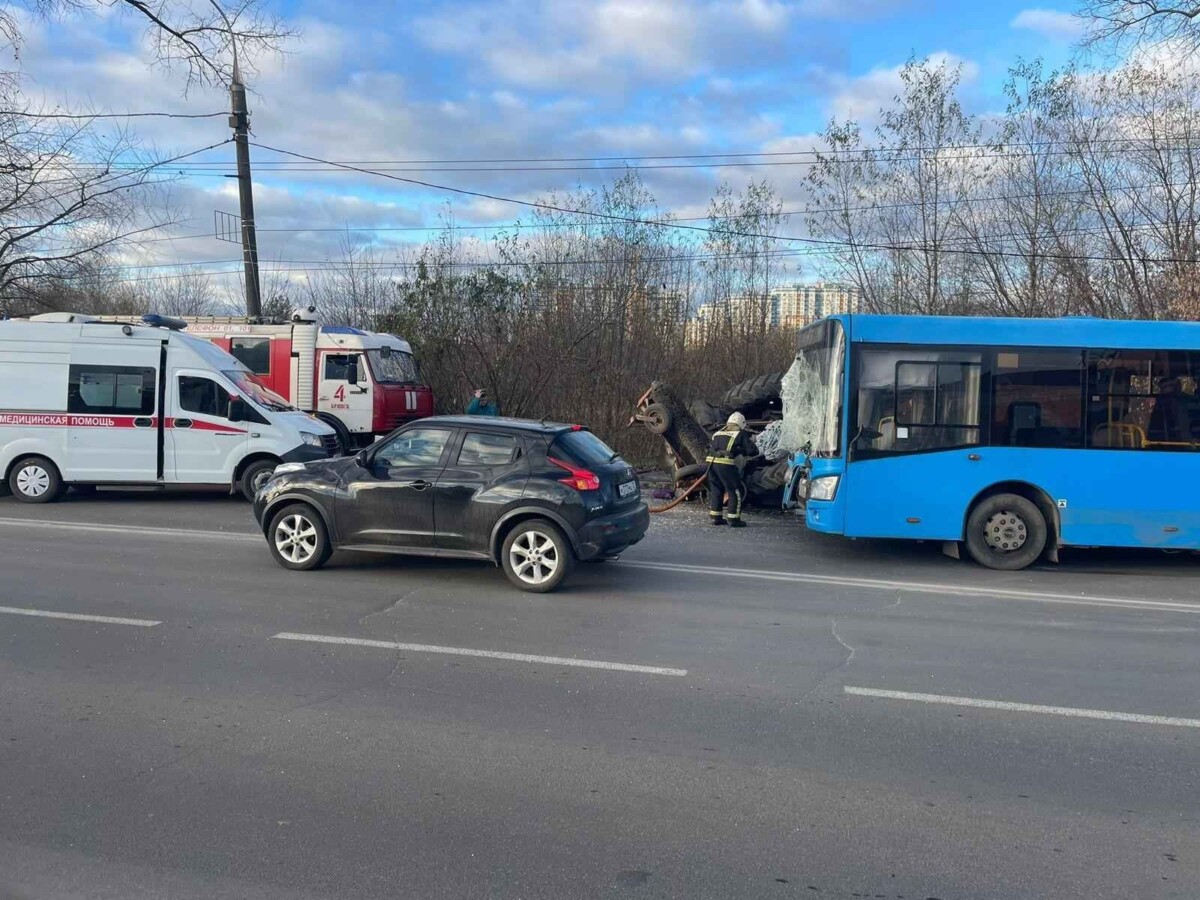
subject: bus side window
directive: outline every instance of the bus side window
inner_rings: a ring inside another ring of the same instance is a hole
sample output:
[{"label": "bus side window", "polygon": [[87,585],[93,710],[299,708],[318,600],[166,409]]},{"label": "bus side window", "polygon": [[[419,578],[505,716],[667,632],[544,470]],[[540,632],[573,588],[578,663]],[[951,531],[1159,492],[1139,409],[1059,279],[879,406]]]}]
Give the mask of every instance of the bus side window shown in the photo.
[{"label": "bus side window", "polygon": [[853,449],[855,453],[904,452],[936,450],[978,445],[981,440],[981,407],[982,359],[980,354],[968,351],[867,348],[860,354],[858,373],[858,420]]},{"label": "bus side window", "polygon": [[1101,449],[1200,450],[1200,393],[1197,382],[1200,366],[1200,353],[1185,351],[1109,351],[1091,351],[1088,356],[1088,428],[1089,446]]},{"label": "bus side window", "polygon": [[1082,354],[1077,350],[1059,350],[1022,349],[998,352],[992,378],[993,398],[992,444],[1001,446],[1078,448],[1082,446],[1083,429],[1081,420]]}]

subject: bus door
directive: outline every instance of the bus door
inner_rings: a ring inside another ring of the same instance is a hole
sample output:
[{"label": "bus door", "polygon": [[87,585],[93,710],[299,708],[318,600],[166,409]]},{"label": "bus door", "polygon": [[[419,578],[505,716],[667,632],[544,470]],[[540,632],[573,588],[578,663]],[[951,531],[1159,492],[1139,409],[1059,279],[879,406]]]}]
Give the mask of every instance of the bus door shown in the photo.
[{"label": "bus door", "polygon": [[979,352],[920,348],[878,348],[867,346],[860,351],[856,374],[857,422],[850,427],[851,461],[845,486],[845,531],[846,535],[947,540],[961,534],[964,508],[994,470],[991,455],[982,453],[982,356]]},{"label": "bus door", "polygon": [[104,482],[153,482],[160,477],[160,442],[158,389],[161,348],[158,343],[130,341],[116,350],[112,345],[80,343],[72,349],[69,368],[67,404],[68,439],[64,475],[69,480]]}]

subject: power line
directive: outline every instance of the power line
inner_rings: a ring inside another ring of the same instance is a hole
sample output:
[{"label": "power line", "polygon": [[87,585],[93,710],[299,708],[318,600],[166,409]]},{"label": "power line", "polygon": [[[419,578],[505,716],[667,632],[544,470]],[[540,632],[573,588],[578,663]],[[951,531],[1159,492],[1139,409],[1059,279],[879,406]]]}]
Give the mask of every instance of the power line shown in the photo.
[{"label": "power line", "polygon": [[226,111],[203,114],[191,114],[160,112],[93,113],[87,114],[52,113],[4,110],[0,112],[0,117],[14,117],[38,119],[55,119],[78,120],[146,118],[155,117],[178,119],[205,119],[229,115]]},{"label": "power line", "polygon": [[[1112,145],[1141,144],[1154,149],[1200,149],[1191,146],[1167,148],[1141,137],[1120,138],[1069,138],[1044,140],[926,146],[839,148],[781,151],[736,152],[697,154],[668,154],[551,157],[380,159],[309,160],[325,165],[344,166],[358,165],[375,167],[402,165],[441,166],[568,163],[596,163],[629,161],[777,158],[800,156],[840,156],[894,153],[940,153],[967,150],[999,151],[1003,155],[1028,156],[1014,151],[1032,147],[1064,147],[1079,146],[1092,147]],[[297,166],[301,163],[265,162],[259,165]],[[970,154],[960,158],[973,159],[982,155]],[[194,163],[199,167],[210,164]],[[705,163],[701,166],[711,166],[715,164]],[[1190,140],[1185,134],[1181,139]]]},{"label": "power line", "polygon": [[[254,146],[287,156],[354,169],[362,173],[436,190],[516,205],[573,215],[578,215],[635,225],[672,228],[728,237],[741,237],[765,240],[801,243],[814,246],[837,247],[860,251],[864,250],[896,252],[942,253],[960,255],[976,255],[1027,258],[1027,254],[995,250],[977,250],[931,246],[927,244],[907,245],[872,242],[862,242],[799,237],[694,226],[671,221],[656,221],[597,211],[570,209],[538,201],[531,201],[434,183],[337,163],[254,142]],[[1123,262],[1125,257],[1060,254],[1041,254],[1040,258],[1076,261]],[[1148,262],[1167,262],[1194,263],[1194,260],[1166,258],[1144,258]]]}]

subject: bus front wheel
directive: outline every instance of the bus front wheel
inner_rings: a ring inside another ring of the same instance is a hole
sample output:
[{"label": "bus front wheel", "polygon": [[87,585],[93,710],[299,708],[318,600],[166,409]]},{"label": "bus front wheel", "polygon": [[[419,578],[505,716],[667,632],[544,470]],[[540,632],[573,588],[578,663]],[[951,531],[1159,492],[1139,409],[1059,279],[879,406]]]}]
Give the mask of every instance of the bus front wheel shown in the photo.
[{"label": "bus front wheel", "polygon": [[973,559],[988,568],[1011,571],[1026,568],[1038,559],[1046,546],[1047,526],[1044,516],[1033,502],[1018,495],[1005,493],[984,498],[972,510],[968,518],[966,540],[968,550]]}]

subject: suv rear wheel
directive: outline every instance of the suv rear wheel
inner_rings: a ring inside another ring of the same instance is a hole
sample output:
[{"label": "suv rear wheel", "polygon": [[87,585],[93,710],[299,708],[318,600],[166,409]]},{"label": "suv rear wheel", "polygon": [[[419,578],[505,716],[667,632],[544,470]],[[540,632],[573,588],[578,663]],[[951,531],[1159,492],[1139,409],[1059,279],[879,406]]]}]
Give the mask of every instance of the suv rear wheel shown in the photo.
[{"label": "suv rear wheel", "polygon": [[548,520],[536,519],[519,523],[507,536],[502,546],[501,561],[505,574],[514,585],[524,591],[539,593],[551,592],[558,588],[574,566],[574,554],[566,537],[558,527]]}]

